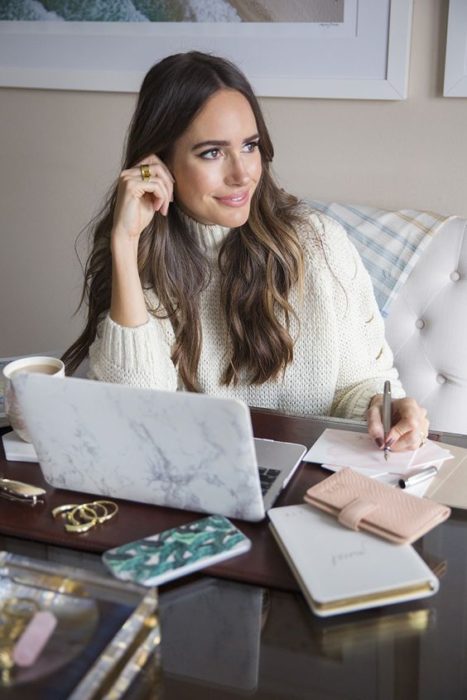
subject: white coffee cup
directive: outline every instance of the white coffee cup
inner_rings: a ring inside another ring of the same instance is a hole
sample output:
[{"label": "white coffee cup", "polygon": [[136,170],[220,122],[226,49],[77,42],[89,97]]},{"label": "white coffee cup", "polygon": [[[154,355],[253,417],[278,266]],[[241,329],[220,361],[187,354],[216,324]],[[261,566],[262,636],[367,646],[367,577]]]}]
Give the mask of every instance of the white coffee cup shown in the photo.
[{"label": "white coffee cup", "polygon": [[26,373],[38,373],[61,377],[65,376],[65,367],[63,362],[57,358],[45,356],[31,356],[12,361],[3,368],[5,404],[5,412],[11,426],[18,436],[26,442],[31,442],[14,390],[11,380],[15,375]]}]

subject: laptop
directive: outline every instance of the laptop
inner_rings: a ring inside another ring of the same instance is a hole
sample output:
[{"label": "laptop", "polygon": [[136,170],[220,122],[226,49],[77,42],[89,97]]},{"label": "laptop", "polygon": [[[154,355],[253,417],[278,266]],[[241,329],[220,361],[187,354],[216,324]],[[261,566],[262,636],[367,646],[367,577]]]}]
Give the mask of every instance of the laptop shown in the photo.
[{"label": "laptop", "polygon": [[[302,460],[307,448],[303,445],[254,438],[249,410],[246,404],[238,400],[185,392],[170,392],[138,388],[77,378],[64,378],[35,374],[19,374],[12,381],[46,481],[56,488],[206,513],[215,513],[247,521],[259,521],[263,518]],[[260,469],[263,475],[263,487],[260,478]]]}]

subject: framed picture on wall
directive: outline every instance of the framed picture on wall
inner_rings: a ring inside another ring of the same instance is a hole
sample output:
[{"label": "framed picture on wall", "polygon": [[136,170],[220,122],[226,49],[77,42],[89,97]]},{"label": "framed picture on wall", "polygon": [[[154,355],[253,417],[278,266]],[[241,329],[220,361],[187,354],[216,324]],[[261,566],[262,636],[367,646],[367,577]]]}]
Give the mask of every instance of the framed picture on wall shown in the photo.
[{"label": "framed picture on wall", "polygon": [[448,20],[446,53],[443,95],[447,97],[458,97],[467,96],[467,4],[466,0],[450,0]]},{"label": "framed picture on wall", "polygon": [[[146,71],[161,58],[173,53],[195,49],[219,54],[231,59],[247,74],[258,94],[264,96],[375,99],[402,99],[406,98],[412,11],[412,0],[296,0],[292,3],[275,0],[217,0],[208,4],[191,0],[145,0],[74,3],[58,0],[53,3],[54,12],[45,9],[51,4],[37,0],[33,3],[8,3],[0,6],[0,85],[32,88],[137,92]],[[26,15],[19,10],[28,6]]]}]

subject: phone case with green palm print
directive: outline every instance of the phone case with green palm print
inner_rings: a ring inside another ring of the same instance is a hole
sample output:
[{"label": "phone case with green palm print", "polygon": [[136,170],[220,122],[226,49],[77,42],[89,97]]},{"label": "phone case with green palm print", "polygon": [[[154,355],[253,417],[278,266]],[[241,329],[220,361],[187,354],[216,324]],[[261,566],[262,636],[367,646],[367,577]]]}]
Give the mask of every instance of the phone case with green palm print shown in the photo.
[{"label": "phone case with green palm print", "polygon": [[252,542],[224,516],[213,515],[175,528],[169,529],[155,535],[108,550],[102,556],[103,561],[115,577],[149,587],[159,585],[248,551]]}]

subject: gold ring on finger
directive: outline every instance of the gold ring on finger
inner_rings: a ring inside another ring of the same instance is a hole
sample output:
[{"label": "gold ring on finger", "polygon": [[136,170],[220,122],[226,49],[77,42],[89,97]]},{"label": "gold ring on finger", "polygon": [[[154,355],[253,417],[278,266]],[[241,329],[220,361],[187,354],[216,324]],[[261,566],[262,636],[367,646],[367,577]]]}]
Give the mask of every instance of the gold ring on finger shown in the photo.
[{"label": "gold ring on finger", "polygon": [[148,164],[141,164],[140,167],[141,179],[142,177],[143,182],[147,182],[149,181],[151,177],[150,168]]}]

